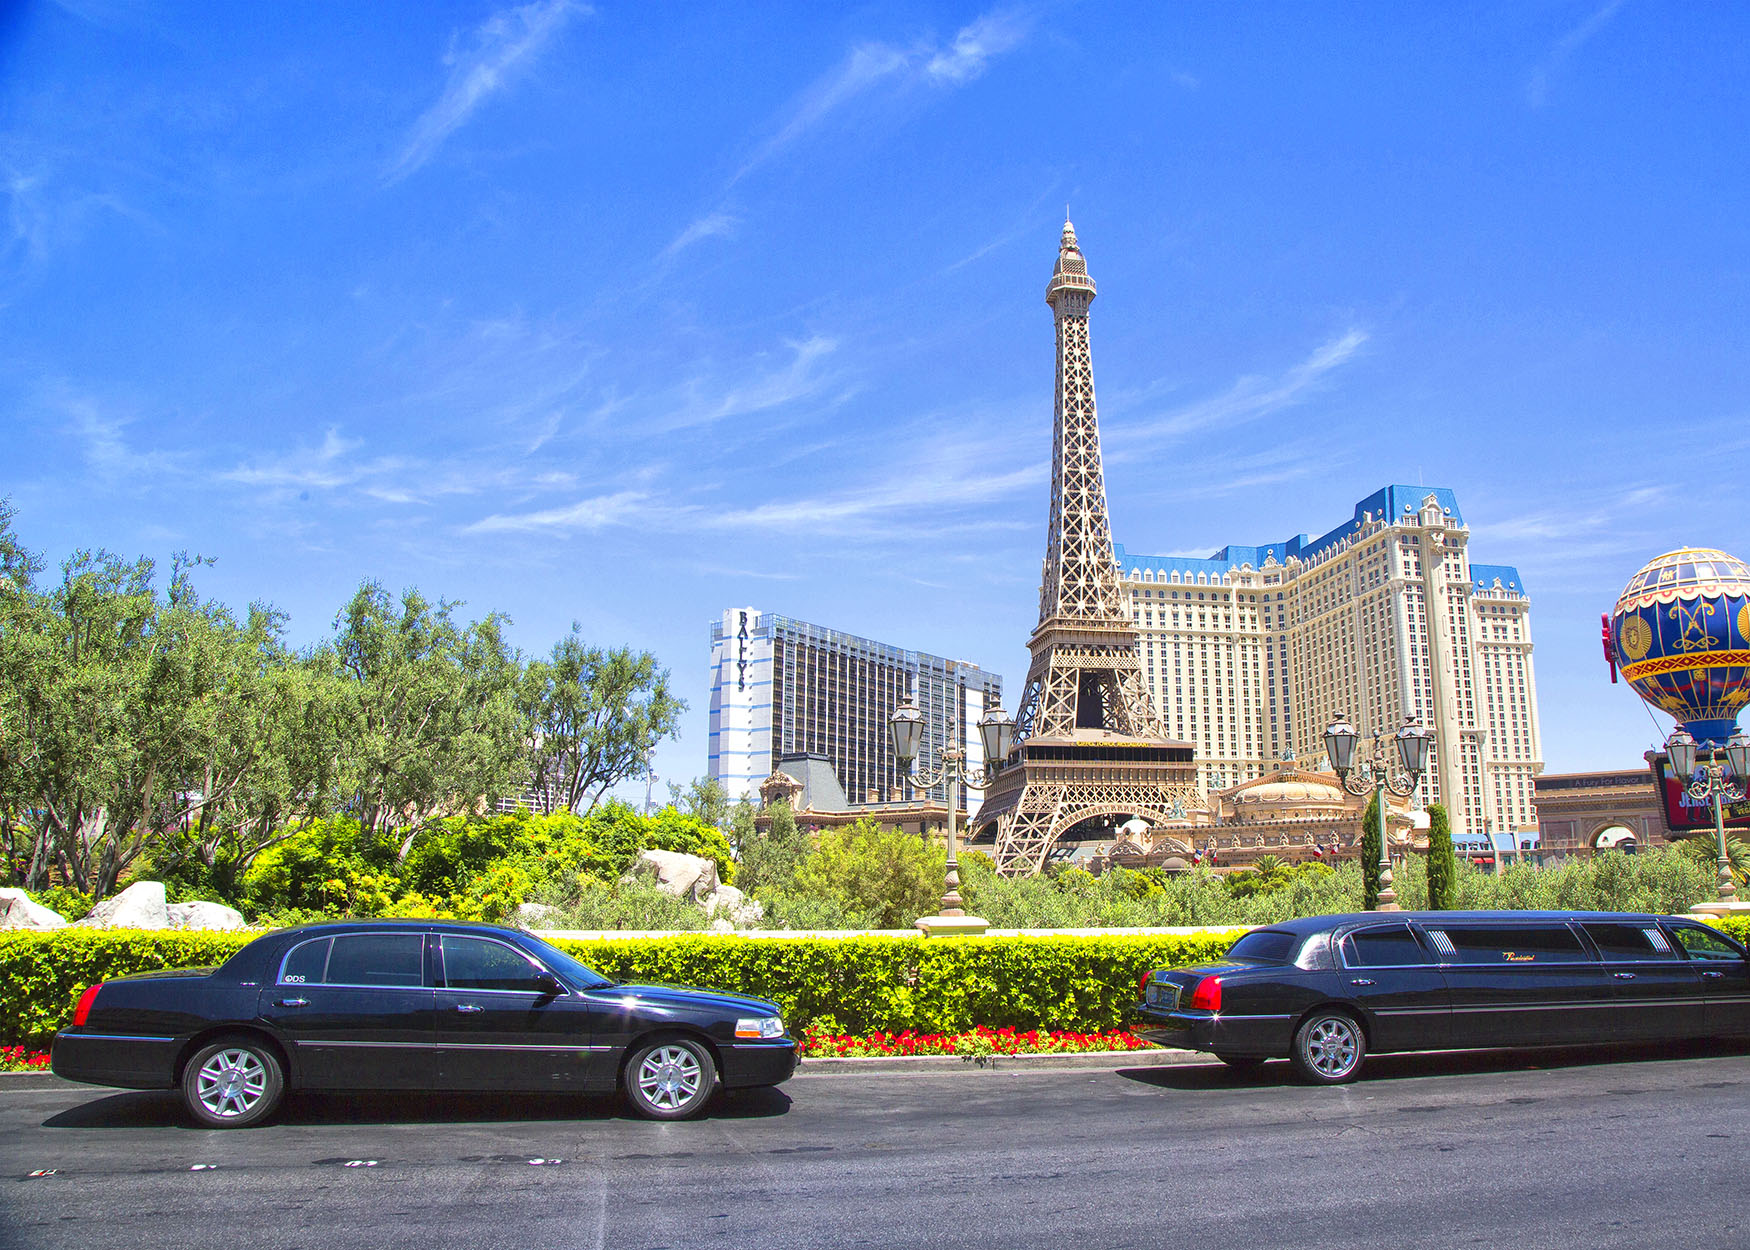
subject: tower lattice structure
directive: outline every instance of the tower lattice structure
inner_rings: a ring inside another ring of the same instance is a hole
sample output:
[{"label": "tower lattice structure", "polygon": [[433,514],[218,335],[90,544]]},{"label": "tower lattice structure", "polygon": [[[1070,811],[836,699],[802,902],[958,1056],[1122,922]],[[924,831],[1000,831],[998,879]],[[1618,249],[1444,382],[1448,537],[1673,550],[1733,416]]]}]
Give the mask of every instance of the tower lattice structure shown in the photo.
[{"label": "tower lattice structure", "polygon": [[1204,807],[1189,744],[1166,739],[1144,683],[1136,631],[1126,610],[1111,538],[1102,466],[1089,334],[1089,306],[1096,292],[1071,223],[1065,222],[1056,266],[1045,295],[1056,323],[1057,361],[1052,492],[1047,551],[1042,572],[1039,619],[1029,643],[1031,661],[1017,717],[1015,751],[991,785],[976,821],[982,835],[994,825],[998,868],[1007,874],[1037,872],[1065,833],[1087,821],[1141,817],[1157,827]]}]

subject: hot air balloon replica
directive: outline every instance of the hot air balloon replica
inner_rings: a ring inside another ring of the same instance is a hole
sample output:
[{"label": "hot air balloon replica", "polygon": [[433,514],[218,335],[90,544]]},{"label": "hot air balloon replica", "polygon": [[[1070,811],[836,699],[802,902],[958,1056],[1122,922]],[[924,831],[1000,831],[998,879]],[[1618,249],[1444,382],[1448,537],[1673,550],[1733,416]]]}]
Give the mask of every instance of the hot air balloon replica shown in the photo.
[{"label": "hot air balloon replica", "polygon": [[1717,549],[1684,548],[1655,557],[1629,579],[1611,614],[1604,618],[1604,646],[1615,682],[1617,670],[1643,700],[1677,720],[1663,755],[1649,755],[1664,805],[1667,827],[1678,837],[1712,830],[1717,840],[1720,902],[1701,905],[1697,910],[1718,911],[1750,908],[1734,902],[1735,886],[1725,844],[1725,826],[1750,827],[1750,736],[1737,726],[1738,716],[1750,699],[1750,565]]}]

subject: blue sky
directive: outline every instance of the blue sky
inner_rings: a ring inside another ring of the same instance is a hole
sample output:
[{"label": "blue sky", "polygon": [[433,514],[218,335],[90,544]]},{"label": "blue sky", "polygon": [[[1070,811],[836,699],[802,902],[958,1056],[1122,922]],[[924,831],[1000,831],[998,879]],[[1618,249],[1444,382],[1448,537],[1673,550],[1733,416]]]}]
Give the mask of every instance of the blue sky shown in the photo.
[{"label": "blue sky", "polygon": [[1626,687],[1607,684],[1597,620],[1647,557],[1688,542],[1750,554],[1740,463],[1750,442],[1750,16],[1739,6],[1587,0],[1463,5],[746,5],[434,3],[294,6],[13,2],[0,6],[0,473],[24,540],[58,558],[80,546],[217,557],[200,584],[228,601],[271,600],[309,642],[365,576],[510,614],[519,646],[542,652],[577,619],[591,640],[654,650],[693,707],[656,764],[665,782],[705,772],[709,621],[747,603],[997,670],[1014,693],[1024,673],[1048,503],[1053,334],[1043,295],[1067,203],[1100,289],[1092,332],[1115,538],[1133,552],[1194,553],[1332,528],[1380,484],[1423,481],[1457,490],[1478,562],[1518,565],[1532,594],[1545,756],[1551,770],[1632,766],[1660,732]]}]

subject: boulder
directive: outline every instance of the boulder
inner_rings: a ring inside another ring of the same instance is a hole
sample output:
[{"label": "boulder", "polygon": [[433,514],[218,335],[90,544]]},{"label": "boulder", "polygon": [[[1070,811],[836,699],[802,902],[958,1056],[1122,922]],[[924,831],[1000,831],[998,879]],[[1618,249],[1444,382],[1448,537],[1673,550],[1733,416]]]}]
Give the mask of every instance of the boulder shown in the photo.
[{"label": "boulder", "polygon": [[735,925],[726,917],[719,917],[711,920],[706,931],[714,933],[731,933],[735,931]]},{"label": "boulder", "polygon": [[33,901],[22,889],[7,887],[0,889],[0,930],[32,929],[37,930],[57,929],[67,926],[67,920],[58,913]]},{"label": "boulder", "polygon": [[717,870],[714,860],[682,853],[651,849],[641,850],[628,875],[652,874],[658,888],[675,897],[699,901],[720,888]]},{"label": "boulder", "polygon": [[515,923],[526,928],[531,928],[545,924],[556,913],[557,909],[548,905],[531,902],[523,902],[516,908],[513,919]]},{"label": "boulder", "polygon": [[106,928],[166,929],[171,927],[164,886],[161,882],[141,881],[97,904],[90,913],[75,923],[82,926]]},{"label": "boulder", "polygon": [[764,919],[763,905],[756,901],[748,899],[743,891],[733,886],[720,885],[703,901],[707,915],[714,917],[712,929],[716,930],[716,921],[727,920],[733,928],[745,928],[754,926]]},{"label": "boulder", "polygon": [[193,901],[168,905],[167,910],[170,927],[176,929],[222,931],[235,931],[246,927],[244,918],[241,913],[230,907],[219,903],[206,901]]}]

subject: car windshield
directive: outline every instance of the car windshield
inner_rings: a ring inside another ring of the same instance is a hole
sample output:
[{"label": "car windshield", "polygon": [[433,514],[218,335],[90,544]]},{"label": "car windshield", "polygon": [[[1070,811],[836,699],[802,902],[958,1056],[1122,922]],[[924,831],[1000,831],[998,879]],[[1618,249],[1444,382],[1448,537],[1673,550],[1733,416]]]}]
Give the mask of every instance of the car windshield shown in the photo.
[{"label": "car windshield", "polygon": [[542,962],[572,981],[577,988],[587,990],[616,984],[613,980],[603,976],[576,959],[543,940],[529,935],[524,935],[524,940]]},{"label": "car windshield", "polygon": [[1258,930],[1243,935],[1229,948],[1226,955],[1227,959],[1274,963],[1288,963],[1292,960],[1297,941],[1295,934],[1280,931]]}]

